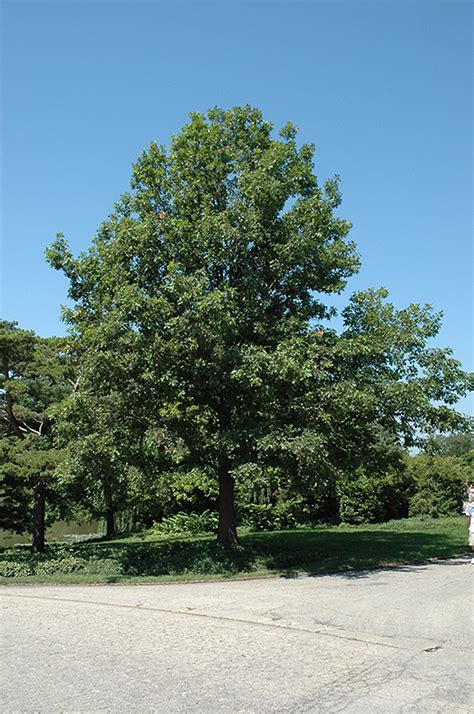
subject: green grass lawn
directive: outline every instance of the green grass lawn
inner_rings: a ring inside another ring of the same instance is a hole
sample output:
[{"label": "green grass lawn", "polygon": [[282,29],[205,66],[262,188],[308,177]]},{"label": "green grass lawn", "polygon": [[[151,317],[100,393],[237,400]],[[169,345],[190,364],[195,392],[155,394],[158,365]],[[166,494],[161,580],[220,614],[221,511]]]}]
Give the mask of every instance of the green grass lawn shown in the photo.
[{"label": "green grass lawn", "polygon": [[168,537],[137,534],[128,537],[84,542],[72,545],[51,544],[44,554],[31,554],[26,546],[18,546],[0,551],[0,584],[141,582],[278,575],[290,577],[302,573],[312,574],[378,567],[399,563],[407,563],[467,553],[467,531],[464,517],[433,519],[415,518],[375,525],[306,528],[269,532],[241,532],[241,545],[229,548],[216,545],[214,536]]}]

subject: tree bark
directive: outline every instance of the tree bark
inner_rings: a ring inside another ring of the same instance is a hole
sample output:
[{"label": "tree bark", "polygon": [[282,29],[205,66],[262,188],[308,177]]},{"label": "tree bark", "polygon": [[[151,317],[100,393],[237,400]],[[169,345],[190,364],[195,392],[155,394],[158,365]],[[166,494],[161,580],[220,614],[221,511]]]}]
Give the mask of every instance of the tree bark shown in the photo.
[{"label": "tree bark", "polygon": [[106,537],[109,538],[115,536],[115,530],[114,511],[110,506],[106,512]]},{"label": "tree bark", "polygon": [[44,481],[40,480],[34,485],[34,502],[32,516],[33,525],[32,536],[32,552],[37,553],[43,553],[45,549],[45,515],[46,489]]},{"label": "tree bark", "polygon": [[219,473],[219,487],[218,510],[219,514],[218,527],[218,535],[217,540],[220,545],[232,545],[239,544],[236,527],[235,507],[234,498],[234,480],[229,471],[230,464],[228,459],[224,458],[220,464]]}]

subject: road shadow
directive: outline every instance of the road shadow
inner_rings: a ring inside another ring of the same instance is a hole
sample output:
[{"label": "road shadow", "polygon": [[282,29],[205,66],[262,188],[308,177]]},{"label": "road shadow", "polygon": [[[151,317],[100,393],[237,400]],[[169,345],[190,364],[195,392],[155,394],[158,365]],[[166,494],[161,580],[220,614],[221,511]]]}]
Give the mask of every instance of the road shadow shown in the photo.
[{"label": "road shadow", "polygon": [[[341,571],[334,573],[349,580],[355,580],[367,578],[379,573],[389,570],[399,573],[409,573],[422,572],[435,562],[437,566],[453,568],[454,567],[464,567],[470,560],[470,555],[457,555],[443,558],[436,557],[418,562],[396,563],[388,563],[383,566],[375,566],[371,568],[365,568],[359,571],[355,570],[345,571]],[[321,575],[319,572],[312,574],[307,574],[315,577]]]}]

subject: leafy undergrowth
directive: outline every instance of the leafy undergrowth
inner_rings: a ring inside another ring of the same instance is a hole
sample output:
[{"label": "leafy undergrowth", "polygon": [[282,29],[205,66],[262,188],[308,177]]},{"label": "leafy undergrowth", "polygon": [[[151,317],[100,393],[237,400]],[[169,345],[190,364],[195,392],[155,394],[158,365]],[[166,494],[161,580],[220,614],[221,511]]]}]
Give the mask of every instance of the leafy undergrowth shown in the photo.
[{"label": "leafy undergrowth", "polygon": [[304,573],[314,574],[420,561],[432,558],[454,555],[466,552],[466,520],[458,516],[433,520],[418,518],[354,527],[325,527],[242,534],[240,545],[228,548],[219,546],[212,535],[188,537],[161,537],[150,534],[138,534],[125,538],[68,544],[50,544],[45,554],[32,554],[26,546],[18,546],[0,551],[0,583],[87,583],[148,582],[154,580],[172,580],[256,576],[275,574],[288,576]]}]

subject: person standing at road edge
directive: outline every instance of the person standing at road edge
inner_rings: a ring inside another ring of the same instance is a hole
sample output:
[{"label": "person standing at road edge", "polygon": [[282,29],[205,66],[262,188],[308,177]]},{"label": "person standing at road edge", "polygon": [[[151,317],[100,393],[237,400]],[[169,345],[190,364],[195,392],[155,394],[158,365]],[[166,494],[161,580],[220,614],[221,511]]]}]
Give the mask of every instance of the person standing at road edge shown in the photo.
[{"label": "person standing at road edge", "polygon": [[[468,488],[468,501],[464,505],[464,512],[466,516],[467,520],[467,524],[469,533],[469,545],[474,555],[474,484],[470,484]],[[471,558],[471,563],[474,564],[474,557]]]}]

